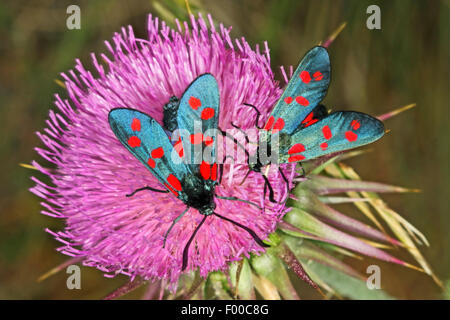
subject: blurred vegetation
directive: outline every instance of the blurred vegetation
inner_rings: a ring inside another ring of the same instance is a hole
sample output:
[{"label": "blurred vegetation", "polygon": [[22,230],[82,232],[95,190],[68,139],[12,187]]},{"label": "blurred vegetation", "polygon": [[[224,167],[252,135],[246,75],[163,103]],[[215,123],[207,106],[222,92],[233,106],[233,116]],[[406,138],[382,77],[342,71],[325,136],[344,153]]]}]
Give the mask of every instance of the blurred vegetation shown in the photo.
[{"label": "blurred vegetation", "polygon": [[[450,176],[449,163],[449,75],[450,1],[372,1],[358,0],[334,1],[263,0],[241,1],[237,0],[219,1],[190,1],[192,12],[211,13],[215,21],[234,26],[232,36],[244,36],[252,45],[268,40],[276,78],[281,79],[278,65],[295,65],[307,50],[325,38],[343,22],[347,20],[347,26],[330,48],[333,77],[325,103],[334,109],[355,110],[378,115],[412,102],[417,103],[417,108],[387,121],[386,126],[391,132],[372,146],[373,152],[348,162],[366,179],[421,189],[421,194],[395,195],[384,197],[393,207],[427,236],[432,246],[422,251],[441,279],[450,279],[450,209],[448,197]],[[0,153],[2,168],[0,172],[0,299],[59,299],[97,298],[103,296],[126,281],[126,276],[111,280],[102,277],[101,272],[91,268],[82,267],[82,290],[67,290],[64,271],[40,283],[36,282],[37,277],[68,258],[54,251],[58,244],[43,228],[62,229],[64,223],[39,214],[39,199],[27,191],[31,187],[30,170],[19,167],[19,163],[27,163],[38,157],[32,148],[41,144],[34,132],[42,129],[55,93],[64,94],[64,90],[55,83],[59,73],[72,67],[77,57],[90,67],[89,53],[107,51],[102,42],[125,25],[132,24],[137,37],[145,37],[147,13],[154,13],[162,18],[187,17],[184,0],[160,1],[67,1],[45,0],[37,2],[0,1],[0,120]],[[425,274],[374,260],[351,263],[363,273],[369,264],[376,263],[382,268],[382,287],[392,296],[409,299],[432,299],[444,297],[441,291]],[[382,30],[366,29],[366,7],[377,3],[381,8]],[[81,30],[67,30],[66,25],[66,7],[77,3],[81,9]],[[126,297],[139,297],[140,289]],[[300,290],[308,292],[308,288],[300,284]]]}]

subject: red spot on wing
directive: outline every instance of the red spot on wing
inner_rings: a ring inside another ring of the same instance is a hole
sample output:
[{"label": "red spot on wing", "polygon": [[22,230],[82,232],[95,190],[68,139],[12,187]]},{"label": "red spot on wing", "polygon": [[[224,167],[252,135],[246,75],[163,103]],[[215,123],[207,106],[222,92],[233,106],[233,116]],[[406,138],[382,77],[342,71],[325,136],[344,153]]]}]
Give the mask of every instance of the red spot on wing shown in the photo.
[{"label": "red spot on wing", "polygon": [[305,124],[311,121],[314,115],[313,112],[310,112],[301,123],[304,124]]},{"label": "red spot on wing", "polygon": [[305,159],[305,156],[301,155],[295,155],[288,158],[289,163],[290,162],[295,162],[300,161]]},{"label": "red spot on wing", "polygon": [[181,137],[179,137],[178,141],[175,143],[174,148],[182,159],[183,155],[184,157],[184,149],[183,149]]},{"label": "red spot on wing", "polygon": [[288,154],[292,154],[299,153],[305,151],[305,147],[302,143],[298,143],[294,145],[288,150]]},{"label": "red spot on wing", "polygon": [[215,163],[212,165],[211,174],[211,180],[215,181],[217,178],[217,163]]},{"label": "red spot on wing", "polygon": [[283,129],[285,125],[285,123],[283,119],[281,118],[279,118],[275,123],[273,127],[273,133],[275,133]]},{"label": "red spot on wing", "polygon": [[352,131],[346,131],[345,134],[346,139],[350,142],[356,141],[358,137],[357,134],[356,134]]},{"label": "red spot on wing", "polygon": [[323,79],[323,74],[319,71],[318,71],[314,73],[313,76],[315,81],[319,81]]},{"label": "red spot on wing", "polygon": [[200,173],[204,180],[208,180],[210,178],[211,174],[211,165],[204,161],[200,164]]},{"label": "red spot on wing", "polygon": [[[299,153],[305,151],[305,147],[302,143],[298,143],[294,145],[288,150],[288,154],[294,154]],[[302,160],[306,157],[300,154],[296,154],[298,155],[293,155],[288,158],[288,161],[291,162],[301,161]]]},{"label": "red spot on wing", "polygon": [[179,196],[178,192],[173,189],[169,184],[165,183],[164,184],[168,190],[169,189],[177,198]]},{"label": "red spot on wing", "polygon": [[325,139],[329,140],[332,136],[332,134],[331,130],[328,125],[325,125],[322,129],[323,134],[325,138]]},{"label": "red spot on wing", "polygon": [[164,151],[162,147],[161,147],[154,149],[151,153],[151,157],[155,159],[160,158],[164,156]]},{"label": "red spot on wing", "polygon": [[293,98],[289,96],[290,97],[287,97],[284,99],[285,103],[290,104],[293,100]]},{"label": "red spot on wing", "polygon": [[131,125],[131,129],[134,131],[140,131],[141,129],[141,123],[139,119],[135,118],[132,121]]},{"label": "red spot on wing", "polygon": [[327,142],[323,142],[320,146],[322,150],[326,150],[328,147],[328,146]]},{"label": "red spot on wing", "polygon": [[201,102],[200,99],[197,98],[193,96],[191,96],[188,101],[189,104],[192,109],[196,110],[201,106]]},{"label": "red spot on wing", "polygon": [[209,136],[205,136],[207,137],[204,137],[204,142],[206,146],[211,146],[214,142],[213,138]]},{"label": "red spot on wing", "polygon": [[203,134],[201,133],[197,133],[195,134],[191,134],[190,137],[191,144],[201,144],[203,141]]},{"label": "red spot on wing", "polygon": [[314,119],[310,121],[304,125],[304,129],[305,128],[319,121],[317,120],[319,119]]},{"label": "red spot on wing", "polygon": [[206,120],[213,118],[215,114],[215,109],[209,107],[204,109],[203,110],[201,114],[201,119]]},{"label": "red spot on wing", "polygon": [[351,126],[355,131],[359,129],[360,127],[360,122],[357,120],[352,120],[351,125]]},{"label": "red spot on wing", "polygon": [[149,158],[147,162],[147,163],[151,168],[155,168],[156,163],[155,162],[152,158]]},{"label": "red spot on wing", "polygon": [[319,121],[317,120],[319,119],[313,119],[314,113],[312,112],[310,112],[301,123],[304,124],[304,128],[305,128]]},{"label": "red spot on wing", "polygon": [[274,118],[272,115],[268,120],[266,124],[263,129],[268,130],[270,130],[271,129],[275,119]]},{"label": "red spot on wing", "polygon": [[300,77],[304,83],[309,83],[311,81],[311,77],[309,73],[310,72],[304,71],[303,70],[300,74]]},{"label": "red spot on wing", "polygon": [[297,103],[303,106],[307,106],[309,105],[309,101],[305,98],[302,96],[297,96],[296,99],[295,99]]},{"label": "red spot on wing", "polygon": [[128,142],[129,146],[133,148],[138,147],[141,145],[141,140],[136,136],[131,136],[128,140]]},{"label": "red spot on wing", "polygon": [[183,190],[180,182],[178,178],[172,174],[170,174],[167,178],[168,183],[175,189],[179,191]]}]

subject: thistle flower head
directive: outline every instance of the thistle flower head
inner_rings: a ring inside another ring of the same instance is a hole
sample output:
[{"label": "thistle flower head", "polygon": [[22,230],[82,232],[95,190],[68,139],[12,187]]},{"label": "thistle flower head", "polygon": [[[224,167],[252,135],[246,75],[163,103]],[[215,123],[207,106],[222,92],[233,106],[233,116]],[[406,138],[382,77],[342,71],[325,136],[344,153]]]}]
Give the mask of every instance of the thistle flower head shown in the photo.
[{"label": "thistle flower head", "polygon": [[[52,185],[47,185],[35,178],[36,186],[30,190],[44,199],[42,213],[66,220],[65,230],[57,232],[47,230],[64,245],[57,250],[67,255],[82,258],[84,265],[96,267],[111,276],[121,273],[132,277],[139,276],[145,279],[164,278],[174,284],[180,275],[183,248],[203,217],[195,209],[191,209],[174,226],[163,248],[163,238],[170,225],[185,208],[182,202],[172,195],[155,192],[141,192],[130,198],[125,196],[144,186],[158,187],[158,181],[115,137],[108,124],[108,114],[111,109],[119,107],[136,109],[149,115],[162,124],[163,106],[174,95],[179,97],[194,78],[206,72],[211,73],[218,81],[220,93],[220,129],[230,128],[232,119],[238,119],[237,123],[244,129],[254,126],[255,113],[242,103],[255,104],[265,118],[281,93],[270,67],[270,58],[267,47],[262,54],[257,46],[254,51],[243,39],[230,39],[229,30],[221,25],[217,31],[209,15],[208,23],[200,17],[183,24],[177,23],[178,28],[174,30],[150,16],[148,20],[148,39],[135,38],[131,26],[114,35],[112,43],[106,42],[110,55],[100,54],[101,64],[96,55],[91,54],[95,71],[87,70],[77,59],[75,69],[62,74],[69,97],[66,101],[56,95],[57,112],[50,111],[47,127],[39,136],[45,145],[45,149],[36,148],[39,155],[55,165],[55,169],[48,169],[33,161],[33,165],[50,178]],[[241,202],[216,199],[216,212],[252,229],[262,239],[275,230],[277,223],[286,212],[284,205],[269,203],[263,196],[264,179],[258,174],[252,174],[240,185],[247,171],[245,167],[225,165],[222,183],[216,189],[216,194],[251,201],[265,207],[264,211]],[[262,250],[247,232],[223,220],[213,216],[207,218],[190,248],[188,270],[199,268],[200,274],[205,277],[210,271],[225,269],[228,262]],[[287,193],[285,181],[275,173],[269,176],[277,199],[283,199]],[[294,166],[285,166],[290,184],[295,175]]]},{"label": "thistle flower head", "polygon": [[[63,244],[58,250],[74,258],[44,276],[57,272],[70,263],[82,260],[84,265],[95,267],[112,277],[120,273],[131,276],[130,282],[107,297],[113,298],[130,291],[151,279],[165,279],[149,286],[146,297],[151,297],[160,284],[162,299],[167,281],[173,298],[180,296],[202,298],[205,292],[213,292],[208,298],[255,298],[255,288],[265,299],[297,299],[298,295],[289,279],[286,266],[315,289],[322,288],[330,294],[361,298],[361,288],[366,289],[363,275],[335,256],[356,257],[360,254],[417,269],[382,249],[405,247],[424,271],[440,283],[414,243],[428,244],[424,236],[382,200],[378,193],[412,191],[407,189],[374,182],[362,181],[354,170],[341,162],[347,157],[362,154],[358,151],[330,155],[305,164],[306,177],[299,177],[294,165],[282,165],[289,185],[275,171],[268,174],[278,204],[271,202],[264,195],[264,180],[261,175],[253,172],[247,176],[248,165],[225,165],[221,184],[216,187],[216,195],[239,198],[259,205],[264,211],[243,202],[215,199],[217,213],[251,229],[263,240],[269,236],[272,247],[262,254],[262,249],[245,230],[215,216],[207,217],[190,248],[187,271],[197,269],[208,281],[199,281],[190,274],[181,277],[182,289],[174,293],[181,271],[183,249],[203,217],[197,210],[191,209],[175,224],[163,247],[164,236],[174,220],[185,210],[185,205],[171,194],[152,192],[141,192],[132,197],[125,196],[144,186],[158,187],[159,182],[117,139],[108,125],[108,112],[114,108],[131,108],[144,112],[163,124],[163,107],[174,95],[179,97],[196,77],[204,73],[211,73],[218,82],[220,94],[220,129],[225,130],[236,124],[243,129],[254,128],[256,114],[245,103],[256,105],[264,121],[282,92],[270,68],[269,51],[266,44],[262,54],[257,46],[254,51],[244,39],[231,39],[228,29],[221,25],[217,29],[208,15],[208,23],[200,16],[182,24],[176,21],[177,29],[172,29],[151,16],[148,20],[148,39],[135,38],[131,26],[114,35],[112,42],[105,42],[110,54],[92,55],[94,72],[88,71],[77,59],[75,69],[62,74],[69,99],[56,96],[57,112],[50,111],[46,129],[38,134],[46,148],[36,148],[39,155],[53,165],[50,169],[34,161],[32,166],[49,177],[50,186],[32,176],[36,184],[31,191],[43,199],[43,214],[66,220],[64,231],[47,231]],[[352,203],[369,220],[369,224],[350,217],[333,208],[335,203]],[[360,288],[357,297],[340,288],[341,284],[351,282]],[[404,109],[378,116],[383,121]],[[336,32],[323,44],[329,46],[336,36]],[[294,182],[300,182],[292,194],[288,194]],[[282,200],[290,196],[289,209]],[[285,83],[290,80],[282,68]],[[378,292],[378,298],[390,297]],[[373,293],[364,298],[374,298]]]}]

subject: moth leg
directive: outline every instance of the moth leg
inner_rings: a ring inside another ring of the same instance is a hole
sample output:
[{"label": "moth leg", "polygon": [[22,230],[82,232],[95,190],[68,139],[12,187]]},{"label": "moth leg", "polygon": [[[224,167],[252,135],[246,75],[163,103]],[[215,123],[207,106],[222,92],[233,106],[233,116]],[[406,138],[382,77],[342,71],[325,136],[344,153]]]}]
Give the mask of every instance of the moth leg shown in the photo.
[{"label": "moth leg", "polygon": [[201,222],[199,224],[196,228],[185,246],[185,247],[183,251],[183,255],[182,268],[181,270],[183,271],[186,269],[188,261],[188,254],[189,248],[191,243],[195,237],[196,234],[202,225],[205,221],[208,216],[205,215]]},{"label": "moth leg", "polygon": [[250,144],[251,143],[249,139],[247,133],[246,135],[245,131],[241,130],[243,129],[233,123],[232,121],[231,124],[234,128],[235,128],[239,130],[240,132],[244,134],[245,138],[247,144]]},{"label": "moth leg", "polygon": [[274,198],[274,192],[269,180],[268,179],[266,175],[262,174],[262,178],[263,177],[265,181],[264,190],[264,199],[266,195],[266,187],[268,187],[269,191],[269,201],[273,203],[277,203],[276,202]]},{"label": "moth leg", "polygon": [[145,187],[139,188],[134,191],[130,194],[127,194],[126,197],[130,197],[136,194],[136,193],[144,190],[148,190],[156,192],[164,193],[168,193],[169,191],[170,190],[165,190],[157,189],[147,186]]},{"label": "moth leg", "polygon": [[[224,136],[229,139],[233,141],[233,143],[234,143],[244,151],[247,157],[248,158],[249,158],[249,154],[246,148],[240,143],[237,140],[234,136],[229,136],[226,132],[221,129],[219,129]],[[246,136],[244,132],[246,140],[247,145],[249,143],[247,135]],[[233,123],[232,126],[234,126]],[[243,132],[242,129],[241,131]]]},{"label": "moth leg", "polygon": [[287,193],[287,197],[289,197],[289,182],[282,170],[280,166],[278,168],[281,175],[286,184]]},{"label": "moth leg", "polygon": [[266,180],[264,183],[264,186],[263,199],[266,199],[267,189],[268,186]]},{"label": "moth leg", "polygon": [[252,108],[257,114],[255,121],[255,126],[256,128],[261,130],[262,128],[258,125],[261,114],[257,108],[253,105],[246,103],[242,103],[245,105]]},{"label": "moth leg", "polygon": [[237,222],[226,217],[220,215],[215,212],[212,214],[237,226],[247,231],[260,246],[265,247],[270,247],[270,245],[265,244],[257,235],[253,230]]},{"label": "moth leg", "polygon": [[252,202],[247,200],[242,199],[235,197],[225,197],[216,195],[216,198],[225,200],[240,201],[251,205],[256,207],[257,208],[261,210],[262,208],[255,203]]},{"label": "moth leg", "polygon": [[298,162],[302,170],[302,173],[301,178],[305,178],[306,177],[306,173],[303,166],[301,162]]},{"label": "moth leg", "polygon": [[164,249],[165,247],[166,241],[169,234],[174,225],[180,220],[189,209],[189,207],[187,207],[173,222],[167,231],[164,236],[163,247]]}]

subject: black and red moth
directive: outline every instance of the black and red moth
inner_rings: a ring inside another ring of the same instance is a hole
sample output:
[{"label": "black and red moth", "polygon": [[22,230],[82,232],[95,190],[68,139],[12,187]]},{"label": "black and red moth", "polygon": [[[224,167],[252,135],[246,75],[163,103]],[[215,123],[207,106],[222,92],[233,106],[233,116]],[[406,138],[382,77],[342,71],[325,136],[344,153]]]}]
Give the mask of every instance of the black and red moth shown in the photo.
[{"label": "black and red moth", "polygon": [[[180,100],[180,111],[177,115],[178,130],[187,130],[189,136],[181,135],[179,141],[172,145],[166,133],[159,123],[146,114],[136,110],[127,108],[117,108],[110,111],[108,118],[111,129],[120,141],[159,181],[166,189],[162,190],[146,186],[136,190],[131,195],[138,191],[147,190],[158,192],[170,192],[185,204],[186,208],[174,221],[167,231],[164,238],[164,246],[167,237],[174,224],[191,208],[197,209],[204,217],[195,230],[185,246],[183,253],[182,271],[187,267],[189,247],[199,229],[209,215],[214,215],[235,225],[247,231],[260,246],[268,247],[250,228],[214,212],[216,205],[213,198],[240,201],[257,206],[250,202],[233,197],[222,197],[215,194],[215,187],[218,183],[218,165],[216,159],[216,131],[218,127],[219,111],[219,91],[216,79],[210,74],[203,74],[196,78],[185,91]],[[203,161],[199,164],[195,164],[195,159],[198,155],[199,146],[202,156],[206,148],[209,148],[211,162]],[[202,132],[195,132],[194,125],[196,121],[202,124]],[[182,159],[189,154],[191,158],[187,165]]]},{"label": "black and red moth", "polygon": [[[253,105],[244,103],[256,111],[256,126],[261,132],[257,150],[255,155],[256,161],[249,164],[249,172],[253,171],[261,173],[265,180],[265,186],[269,186],[271,199],[273,203],[273,192],[266,176],[260,170],[274,160],[268,155],[261,158],[261,151],[266,150],[272,150],[271,141],[275,135],[279,144],[274,148],[278,152],[277,163],[293,163],[312,159],[329,154],[358,147],[374,142],[383,136],[385,132],[383,122],[369,115],[354,111],[341,111],[328,114],[327,108],[320,104],[327,92],[331,76],[331,68],[329,56],[326,48],[318,45],[307,52],[299,64],[282,95],[276,104],[262,127],[258,126],[260,115],[258,109]],[[286,179],[280,169],[280,174]],[[261,148],[264,144],[265,148]]]}]

